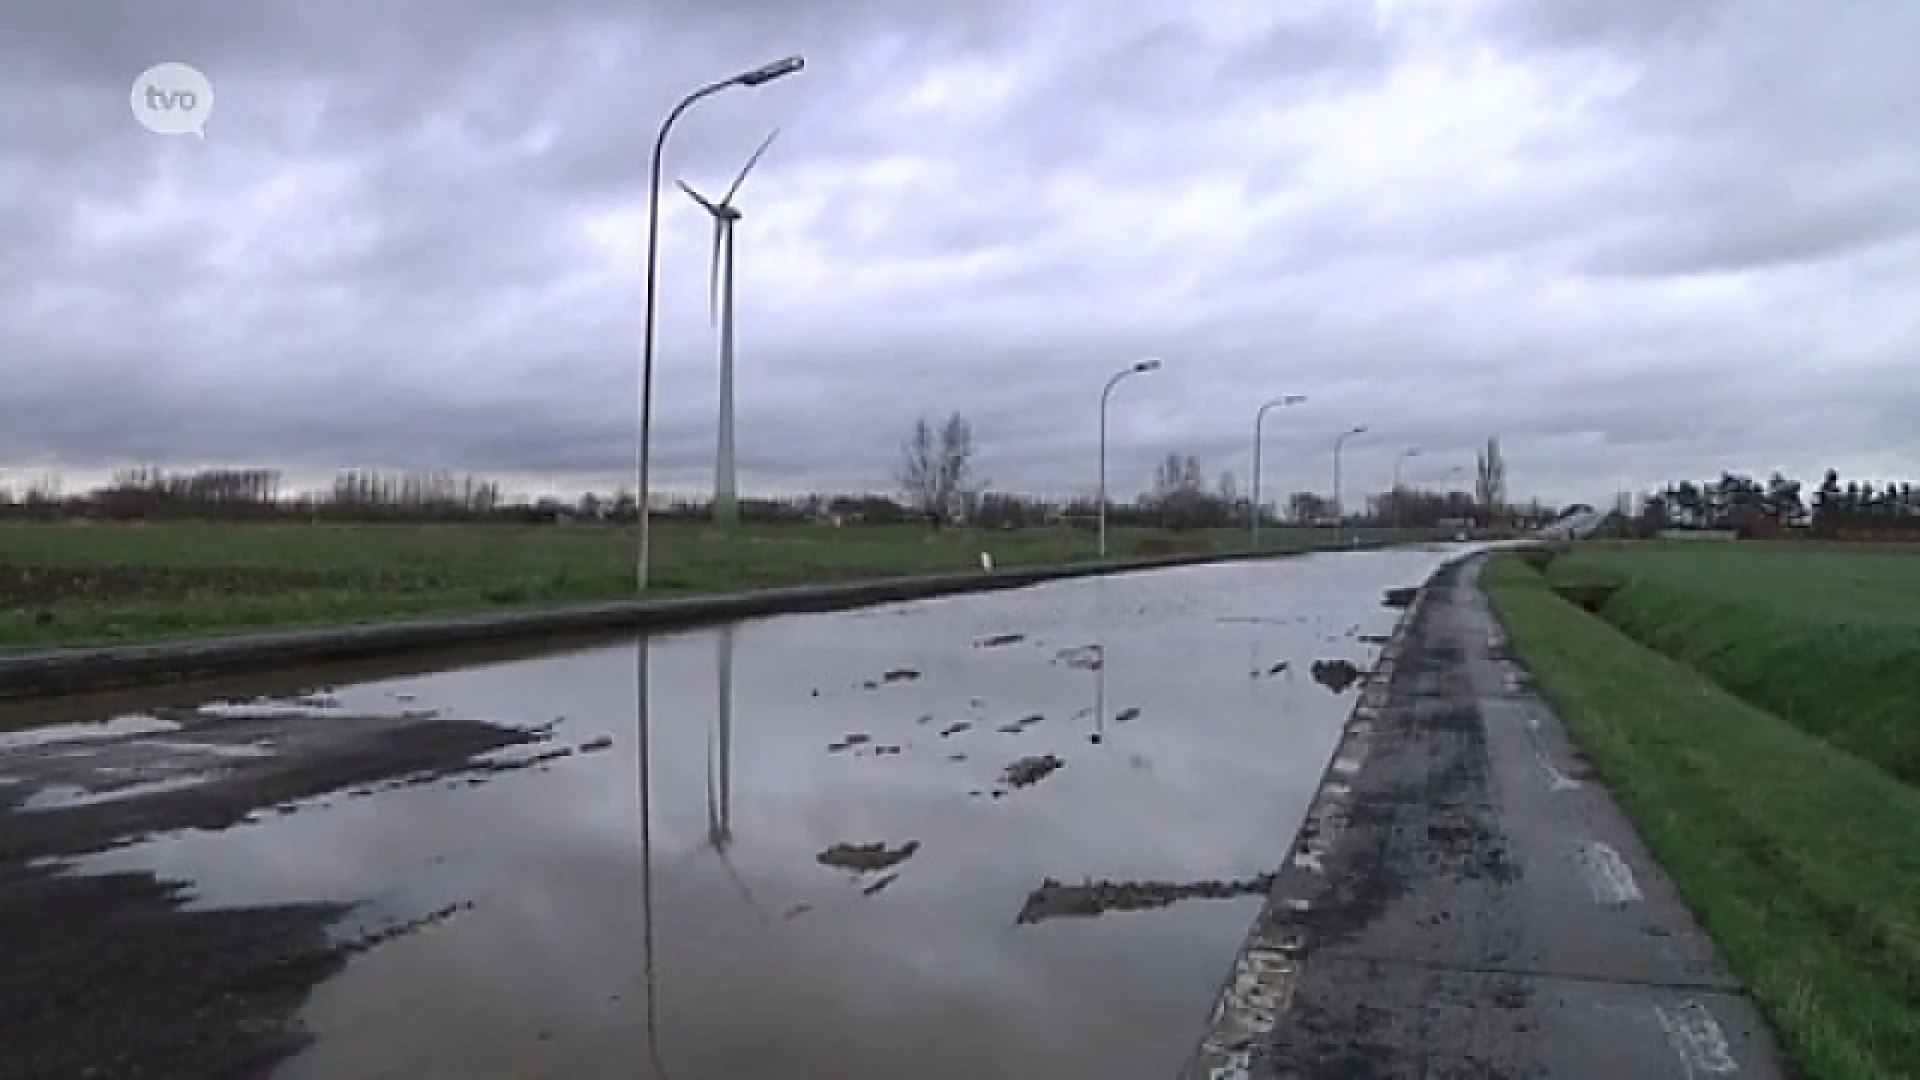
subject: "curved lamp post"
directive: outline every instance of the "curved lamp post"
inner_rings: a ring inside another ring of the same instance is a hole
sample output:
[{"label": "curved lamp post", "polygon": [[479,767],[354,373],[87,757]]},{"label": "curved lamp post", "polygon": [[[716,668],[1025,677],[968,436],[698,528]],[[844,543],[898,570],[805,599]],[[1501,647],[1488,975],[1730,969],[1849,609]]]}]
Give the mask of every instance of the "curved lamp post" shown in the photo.
[{"label": "curved lamp post", "polygon": [[1307,399],[1305,395],[1288,395],[1265,402],[1257,411],[1254,438],[1251,504],[1250,516],[1251,546],[1258,548],[1262,511],[1261,496],[1263,424],[1266,413],[1274,408],[1292,406],[1304,403]]},{"label": "curved lamp post", "polygon": [[1393,506],[1392,522],[1395,529],[1399,530],[1402,519],[1402,498],[1401,493],[1402,479],[1402,469],[1406,460],[1412,457],[1419,456],[1421,452],[1418,447],[1407,447],[1397,456],[1394,467],[1392,492]]},{"label": "curved lamp post", "polygon": [[1161,359],[1150,358],[1138,362],[1114,374],[1105,384],[1100,398],[1099,440],[1098,521],[1098,556],[1103,559],[1107,556],[1107,487],[1106,483],[1107,407],[1109,397],[1115,386],[1127,376],[1155,371],[1161,367]]},{"label": "curved lamp post", "polygon": [[1368,427],[1364,425],[1357,425],[1338,436],[1335,441],[1333,453],[1333,513],[1336,528],[1343,523],[1344,517],[1342,502],[1342,477],[1341,473],[1342,455],[1345,442],[1350,438],[1368,432]]},{"label": "curved lamp post", "polygon": [[693,103],[733,86],[755,87],[803,69],[804,59],[797,54],[701,87],[685,97],[671,110],[660,127],[652,151],[650,166],[644,319],[639,396],[639,439],[637,455],[637,510],[639,527],[636,569],[636,591],[646,590],[650,563],[650,436],[656,312],[656,283],[658,267],[659,196],[663,148],[672,126]]}]

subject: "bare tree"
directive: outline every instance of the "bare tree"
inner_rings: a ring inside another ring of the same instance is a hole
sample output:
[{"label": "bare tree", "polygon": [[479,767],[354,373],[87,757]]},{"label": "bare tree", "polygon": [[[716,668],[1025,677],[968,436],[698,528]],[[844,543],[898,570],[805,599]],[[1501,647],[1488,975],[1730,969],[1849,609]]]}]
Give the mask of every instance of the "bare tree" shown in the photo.
[{"label": "bare tree", "polygon": [[1485,448],[1477,457],[1476,495],[1480,508],[1490,518],[1500,513],[1505,507],[1507,496],[1505,467],[1498,437],[1489,437]]},{"label": "bare tree", "polygon": [[[1156,469],[1154,489],[1148,498],[1149,504],[1157,510],[1160,525],[1175,530],[1214,527],[1224,523],[1229,512],[1229,505],[1222,496],[1207,493],[1201,465],[1197,457],[1174,452],[1168,454]],[[1222,490],[1231,486],[1230,477],[1222,476]]]},{"label": "bare tree", "polygon": [[963,517],[975,500],[979,486],[975,481],[972,464],[974,449],[971,425],[959,412],[953,412],[937,432],[925,415],[918,419],[911,434],[903,444],[897,481],[910,506],[921,513],[934,528]]},{"label": "bare tree", "polygon": [[1156,502],[1163,502],[1180,495],[1204,495],[1204,483],[1201,467],[1197,457],[1171,451],[1157,467],[1152,496]]},{"label": "bare tree", "polygon": [[1288,500],[1288,514],[1295,523],[1310,525],[1333,516],[1332,501],[1328,496],[1314,492],[1303,491],[1293,493]]}]

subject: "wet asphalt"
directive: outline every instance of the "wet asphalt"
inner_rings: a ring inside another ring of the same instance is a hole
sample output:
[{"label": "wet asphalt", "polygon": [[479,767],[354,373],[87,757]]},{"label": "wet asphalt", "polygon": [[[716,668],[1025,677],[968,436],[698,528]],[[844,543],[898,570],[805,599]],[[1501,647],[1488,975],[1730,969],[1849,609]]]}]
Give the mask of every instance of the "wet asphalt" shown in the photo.
[{"label": "wet asphalt", "polygon": [[[120,919],[156,969],[174,962],[166,928],[195,918],[215,951],[231,913],[287,915],[245,934],[246,953],[207,959],[196,1039],[90,1021],[84,1012],[0,1000],[0,1031],[15,1048],[0,1076],[50,1076],[92,1054],[100,1075],[798,1077],[1171,1076],[1188,1060],[1218,989],[1315,790],[1355,698],[1353,671],[1369,669],[1398,613],[1380,602],[1385,591],[1418,585],[1456,549],[1438,547],[1184,568],[750,624],[438,672],[298,688],[321,696],[239,721],[62,702],[59,721],[0,740],[0,837],[36,835],[38,847],[0,843],[23,919],[62,881],[171,882],[133,908],[101,896],[91,930],[110,941]],[[408,726],[445,753],[401,761],[379,738]],[[122,1012],[177,990],[158,978],[113,989]],[[643,660],[649,737],[642,784],[635,684]],[[89,822],[91,841],[60,848],[61,821]],[[328,739],[299,734],[334,720]]]},{"label": "wet asphalt", "polygon": [[1771,1032],[1675,889],[1507,651],[1501,629],[1476,581],[1479,559],[1439,574],[1402,638],[1376,715],[1354,726],[1306,832],[1251,936],[1251,954],[1265,959],[1262,993],[1247,996],[1273,1028],[1190,1064],[1186,1076],[1353,1078],[1415,1077],[1691,1080],[1715,1076],[1774,1078],[1788,1075]]}]

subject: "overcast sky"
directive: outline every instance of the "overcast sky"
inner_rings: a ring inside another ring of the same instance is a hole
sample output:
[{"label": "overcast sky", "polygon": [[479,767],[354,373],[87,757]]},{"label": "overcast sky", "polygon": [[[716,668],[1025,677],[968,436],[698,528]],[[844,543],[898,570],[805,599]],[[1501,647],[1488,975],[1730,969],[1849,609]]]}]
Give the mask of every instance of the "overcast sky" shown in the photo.
[{"label": "overcast sky", "polygon": [[[692,490],[710,482],[718,379],[706,297],[710,221],[671,182],[719,190],[772,127],[783,131],[740,194],[738,394],[742,483],[749,492],[886,489],[913,418],[958,409],[975,423],[979,471],[997,487],[1068,496],[1094,488],[1099,390],[1110,373],[1147,355],[1166,365],[1115,390],[1109,419],[1115,493],[1146,487],[1156,458],[1176,449],[1247,480],[1256,405],[1291,392],[1310,402],[1269,415],[1267,490],[1328,489],[1335,434],[1368,424],[1347,450],[1348,491],[1386,487],[1399,450],[1417,445],[1408,480],[1438,478],[1498,434],[1515,495],[1599,501],[1618,487],[1731,468],[1914,477],[1920,429],[1920,4],[1909,0],[964,0],[9,0],[0,24],[0,475],[82,478],[123,463],[274,465],[303,481],[345,467],[449,468],[567,487],[618,485],[634,459],[648,149],[660,119],[683,92],[790,52],[806,55],[804,73],[708,99],[686,115],[667,148],[654,442],[657,483]],[[203,140],[142,130],[128,102],[135,75],[169,59],[205,70],[218,97]]]}]

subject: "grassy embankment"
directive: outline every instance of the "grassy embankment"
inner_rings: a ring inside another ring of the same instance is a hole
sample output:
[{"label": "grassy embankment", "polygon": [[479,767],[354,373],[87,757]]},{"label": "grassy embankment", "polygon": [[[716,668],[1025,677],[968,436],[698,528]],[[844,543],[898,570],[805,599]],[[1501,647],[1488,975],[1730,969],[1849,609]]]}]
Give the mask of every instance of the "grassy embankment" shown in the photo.
[{"label": "grassy embankment", "polygon": [[1832,1080],[1920,1076],[1920,789],[1914,781],[1920,714],[1920,550],[1795,546],[1641,544],[1576,549],[1539,571],[1516,555],[1495,558],[1485,580],[1516,649],[1779,1031],[1787,1050],[1810,1077]]},{"label": "grassy embankment", "polygon": [[[585,526],[332,526],[172,523],[144,525],[0,525],[0,650],[147,640],[252,629],[326,625],[437,614],[544,607],[633,597],[634,530]],[[935,534],[917,526],[842,528],[813,525],[750,526],[725,536],[692,522],[656,522],[650,594],[665,597],[779,586],[976,570],[983,549],[1003,568],[1091,561],[1095,537],[1085,529],[1053,528],[985,533],[961,530]],[[1245,549],[1246,535],[1237,530],[1181,534],[1120,528],[1109,536],[1115,557]],[[1329,530],[1263,530],[1262,547],[1281,552],[1327,545],[1335,539]]]}]

